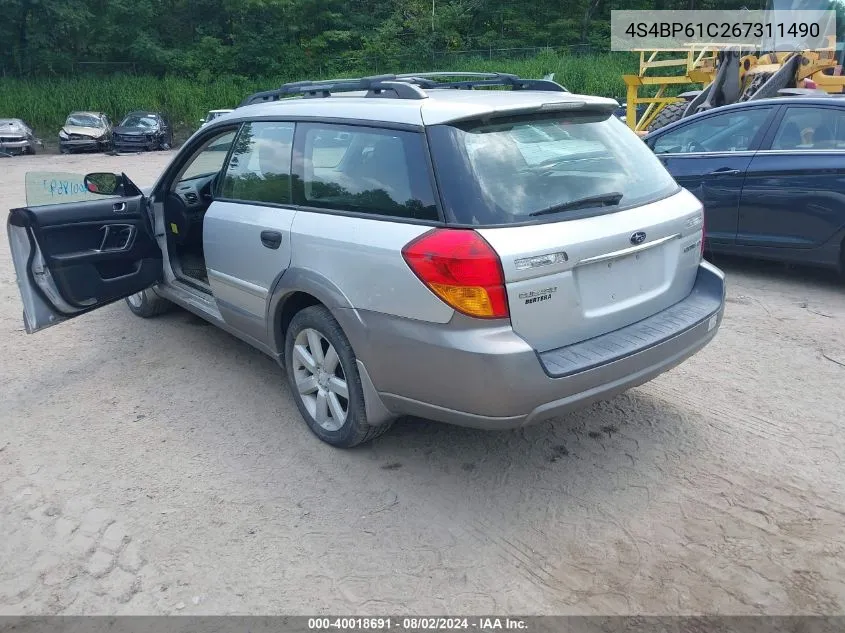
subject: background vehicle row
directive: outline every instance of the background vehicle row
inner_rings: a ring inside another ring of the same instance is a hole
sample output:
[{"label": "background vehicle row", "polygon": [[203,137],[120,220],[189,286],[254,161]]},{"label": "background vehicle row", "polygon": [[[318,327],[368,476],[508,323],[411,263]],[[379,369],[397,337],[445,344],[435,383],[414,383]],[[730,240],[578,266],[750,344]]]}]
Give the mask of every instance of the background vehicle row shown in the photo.
[{"label": "background vehicle row", "polygon": [[88,151],[97,151],[102,152],[114,150],[120,152],[150,151],[160,149],[168,149],[172,146],[173,134],[172,128],[166,117],[160,113],[145,111],[134,111],[127,114],[117,126],[113,126],[107,114],[100,112],[71,112],[59,133],[59,145],[61,153],[68,153]]}]

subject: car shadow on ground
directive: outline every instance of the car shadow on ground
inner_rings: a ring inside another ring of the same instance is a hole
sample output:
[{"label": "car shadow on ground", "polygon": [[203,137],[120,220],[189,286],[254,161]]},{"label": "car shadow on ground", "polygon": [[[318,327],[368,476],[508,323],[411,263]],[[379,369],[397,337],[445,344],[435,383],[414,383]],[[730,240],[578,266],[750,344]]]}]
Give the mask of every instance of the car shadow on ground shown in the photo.
[{"label": "car shadow on ground", "polygon": [[789,264],[781,262],[746,258],[733,255],[707,253],[706,259],[722,270],[728,275],[735,274],[742,274],[750,277],[780,282],[809,283],[826,289],[845,288],[845,275],[841,274],[834,270],[802,265]]},{"label": "car shadow on ground", "polygon": [[[228,455],[224,460],[233,471],[248,472],[256,467],[255,459],[268,460],[262,471],[275,461],[302,460],[318,470],[337,473],[352,469],[371,482],[392,488],[398,478],[452,489],[455,494],[475,493],[483,495],[505,486],[555,493],[577,482],[577,498],[621,490],[634,481],[652,480],[660,473],[654,464],[678,463],[697,452],[699,437],[696,429],[704,414],[692,408],[684,409],[671,399],[672,389],[635,388],[611,399],[558,418],[511,431],[488,431],[459,427],[411,417],[401,418],[388,433],[374,441],[349,450],[337,450],[319,441],[307,428],[298,411],[281,366],[246,344],[215,327],[202,327],[204,343],[194,338],[193,355],[219,358],[221,363],[230,363],[255,393],[265,393],[280,417],[236,420],[204,416],[205,433],[216,439],[222,432],[238,437],[238,443],[264,446],[263,455]],[[170,321],[176,338],[178,329],[205,324],[203,320],[179,309],[162,318]],[[277,485],[285,485],[282,472]],[[208,448],[213,452],[214,438]]]}]

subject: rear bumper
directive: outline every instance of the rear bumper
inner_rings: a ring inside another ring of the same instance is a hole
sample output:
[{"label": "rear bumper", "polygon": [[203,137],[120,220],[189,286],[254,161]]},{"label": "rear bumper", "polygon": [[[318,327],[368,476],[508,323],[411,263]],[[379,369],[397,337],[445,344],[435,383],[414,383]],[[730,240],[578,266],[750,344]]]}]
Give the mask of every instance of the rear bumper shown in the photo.
[{"label": "rear bumper", "polygon": [[367,376],[381,403],[393,415],[411,415],[458,425],[486,429],[510,429],[529,425],[584,407],[644,383],[675,366],[699,351],[716,335],[723,316],[725,291],[724,274],[706,261],[700,267],[693,291],[687,298],[664,311],[626,328],[571,346],[538,354],[506,324],[480,329],[457,318],[447,326],[417,322],[369,313],[349,322],[351,310],[339,310],[339,316]]}]

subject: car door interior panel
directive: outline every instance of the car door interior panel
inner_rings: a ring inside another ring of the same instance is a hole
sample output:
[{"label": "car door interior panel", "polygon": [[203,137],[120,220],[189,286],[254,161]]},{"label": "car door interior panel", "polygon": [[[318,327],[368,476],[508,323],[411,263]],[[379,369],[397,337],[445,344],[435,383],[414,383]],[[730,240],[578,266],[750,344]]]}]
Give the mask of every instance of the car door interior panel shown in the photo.
[{"label": "car door interior panel", "polygon": [[[30,243],[30,260],[26,268],[31,282],[39,263],[34,260],[39,253],[61,299],[76,313],[114,301],[152,285],[160,279],[162,270],[162,255],[153,237],[143,197],[139,196],[97,200],[12,210],[9,221],[12,226],[26,228]],[[67,310],[51,302],[58,312],[66,314]]]}]

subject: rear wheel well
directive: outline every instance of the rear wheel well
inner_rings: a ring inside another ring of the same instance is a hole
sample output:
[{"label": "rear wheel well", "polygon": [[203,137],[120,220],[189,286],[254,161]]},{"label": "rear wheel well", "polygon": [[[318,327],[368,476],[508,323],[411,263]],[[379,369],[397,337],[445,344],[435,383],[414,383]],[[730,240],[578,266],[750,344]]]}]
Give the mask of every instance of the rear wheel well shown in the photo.
[{"label": "rear wheel well", "polygon": [[305,292],[293,292],[284,302],[277,318],[277,330],[280,334],[281,348],[284,349],[284,339],[288,328],[295,315],[302,310],[313,305],[323,305],[316,297]]}]

